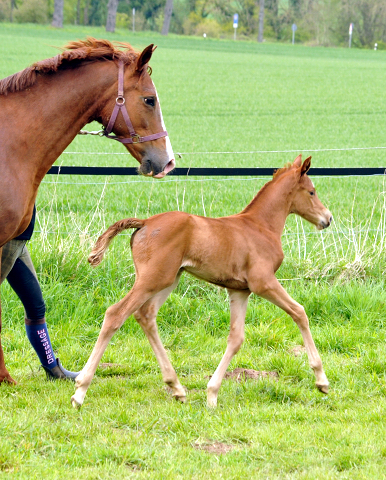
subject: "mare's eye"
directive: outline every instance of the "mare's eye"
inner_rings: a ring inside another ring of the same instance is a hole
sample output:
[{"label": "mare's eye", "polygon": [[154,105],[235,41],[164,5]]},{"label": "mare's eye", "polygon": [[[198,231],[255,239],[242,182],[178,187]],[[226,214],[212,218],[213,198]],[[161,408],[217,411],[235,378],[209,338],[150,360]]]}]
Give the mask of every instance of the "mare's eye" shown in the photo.
[{"label": "mare's eye", "polygon": [[155,106],[155,101],[154,97],[148,97],[144,98],[144,101],[146,105],[153,107]]},{"label": "mare's eye", "polygon": [[309,192],[311,196],[315,195],[315,192],[313,191],[311,191]]}]

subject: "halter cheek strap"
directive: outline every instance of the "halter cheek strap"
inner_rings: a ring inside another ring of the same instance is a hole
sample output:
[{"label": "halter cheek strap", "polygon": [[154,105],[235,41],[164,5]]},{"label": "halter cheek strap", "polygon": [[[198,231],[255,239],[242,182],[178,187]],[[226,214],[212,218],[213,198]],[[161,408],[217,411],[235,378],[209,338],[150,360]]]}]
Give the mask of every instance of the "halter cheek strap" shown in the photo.
[{"label": "halter cheek strap", "polygon": [[[136,133],[131,121],[125,105],[124,90],[124,64],[121,59],[118,64],[118,94],[114,108],[107,126],[102,134],[108,138],[116,140],[124,144],[132,144],[141,143],[154,140],[168,136],[167,131],[162,131],[158,133],[141,137]],[[124,138],[120,138],[111,134],[119,112],[122,113],[125,123],[129,131],[130,137]]]}]

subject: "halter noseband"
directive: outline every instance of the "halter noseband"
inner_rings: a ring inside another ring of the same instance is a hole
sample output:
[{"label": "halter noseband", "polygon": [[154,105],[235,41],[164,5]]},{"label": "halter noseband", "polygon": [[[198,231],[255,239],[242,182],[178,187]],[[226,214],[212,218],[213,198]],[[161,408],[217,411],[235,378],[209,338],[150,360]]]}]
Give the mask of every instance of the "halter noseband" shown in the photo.
[{"label": "halter noseband", "polygon": [[[124,82],[124,64],[122,60],[119,60],[118,67],[118,94],[116,101],[111,117],[107,126],[103,132],[103,136],[116,140],[124,144],[132,144],[141,143],[158,139],[169,135],[166,130],[158,133],[141,137],[136,133],[131,121],[125,105],[124,90],[123,86]],[[114,125],[119,112],[121,111],[126,125],[129,131],[130,138],[120,138],[111,134]]]}]

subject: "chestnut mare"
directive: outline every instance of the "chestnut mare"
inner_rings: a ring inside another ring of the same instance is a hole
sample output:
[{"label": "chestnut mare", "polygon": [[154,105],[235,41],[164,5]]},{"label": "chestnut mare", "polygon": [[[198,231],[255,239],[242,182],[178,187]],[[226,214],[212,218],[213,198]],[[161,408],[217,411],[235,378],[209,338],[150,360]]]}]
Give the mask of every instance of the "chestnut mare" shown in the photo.
[{"label": "chestnut mare", "polygon": [[186,271],[203,280],[227,288],[230,301],[230,332],[226,351],[217,369],[207,385],[207,401],[209,406],[215,407],[220,386],[228,365],[241,346],[244,339],[244,324],[249,294],[253,292],[278,306],[291,316],[300,329],[311,365],[316,377],[316,385],[322,392],[327,393],[329,384],[311,334],[308,319],[303,307],[290,297],[275,277],[275,273],[283,261],[281,238],[287,216],[294,212],[323,230],[329,226],[332,218],[330,212],[318,199],[313,185],[306,173],[310,166],[310,157],[302,163],[299,155],[292,164],[277,171],[273,179],[264,186],[248,206],[240,214],[219,218],[206,218],[177,211],[159,214],[144,220],[129,218],[115,223],[99,238],[89,258],[91,265],[99,264],[112,238],[125,229],[136,228],[131,240],[132,253],[136,271],[136,278],[133,288],[122,300],[107,309],[99,337],[90,358],[76,380],[76,391],[72,399],[73,407],[80,407],[103,354],[112,336],[132,313],[148,337],[160,366],[164,380],[171,388],[175,398],[185,402],[186,393],[179,381],[158,335],[156,317],[158,310],[178,283],[181,273]]},{"label": "chestnut mare", "polygon": [[[71,42],[62,53],[53,58],[41,61],[22,71],[0,81],[0,263],[2,246],[25,230],[30,221],[39,185],[50,167],[75,137],[83,126],[95,119],[105,127],[101,134],[122,142],[133,157],[140,163],[139,172],[145,175],[161,178],[174,168],[175,162],[170,142],[164,124],[156,90],[150,76],[151,71],[148,65],[155,47],[151,44],[140,53],[136,53],[129,44],[120,44],[118,48],[108,41],[89,38],[84,41]],[[0,338],[0,383],[5,380],[15,384],[6,368]],[[113,131],[116,136],[109,135]]]}]

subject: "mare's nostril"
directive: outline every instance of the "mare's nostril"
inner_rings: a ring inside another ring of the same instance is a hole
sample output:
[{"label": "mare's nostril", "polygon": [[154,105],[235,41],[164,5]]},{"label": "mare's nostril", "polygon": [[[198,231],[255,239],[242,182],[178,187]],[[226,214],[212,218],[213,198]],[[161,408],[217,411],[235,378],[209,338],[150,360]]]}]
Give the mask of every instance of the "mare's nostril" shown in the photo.
[{"label": "mare's nostril", "polygon": [[148,175],[153,172],[153,167],[151,161],[148,159],[141,161],[140,170],[140,172],[144,175]]}]

